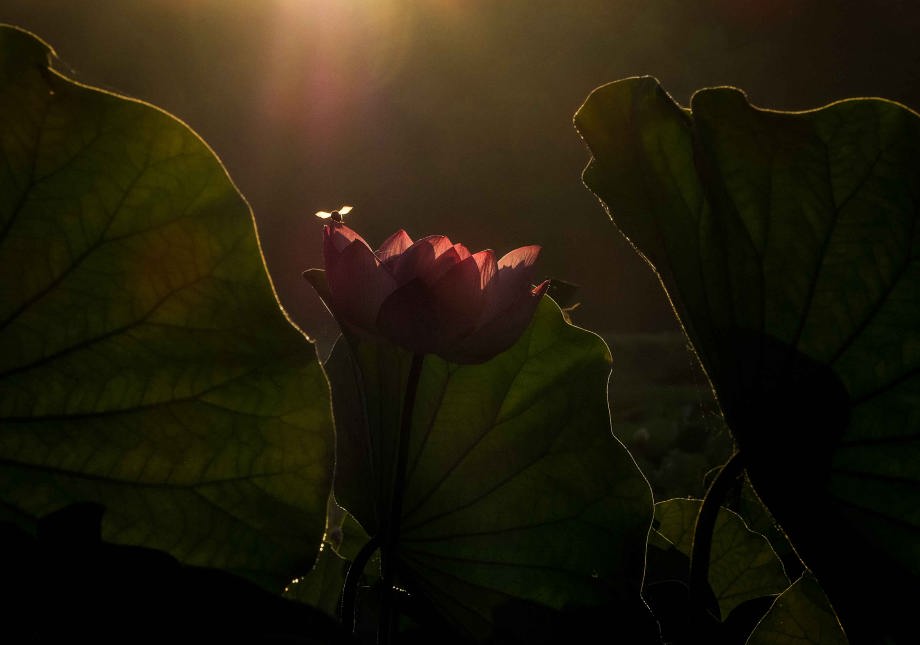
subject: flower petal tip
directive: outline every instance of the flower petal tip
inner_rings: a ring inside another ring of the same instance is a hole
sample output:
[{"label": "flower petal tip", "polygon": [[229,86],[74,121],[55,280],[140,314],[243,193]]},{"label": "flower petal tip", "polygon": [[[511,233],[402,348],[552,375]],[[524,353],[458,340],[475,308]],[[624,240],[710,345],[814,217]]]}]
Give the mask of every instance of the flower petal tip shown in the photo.
[{"label": "flower petal tip", "polygon": [[498,262],[499,268],[531,267],[538,259],[542,249],[541,245],[527,245],[513,250],[504,255]]}]

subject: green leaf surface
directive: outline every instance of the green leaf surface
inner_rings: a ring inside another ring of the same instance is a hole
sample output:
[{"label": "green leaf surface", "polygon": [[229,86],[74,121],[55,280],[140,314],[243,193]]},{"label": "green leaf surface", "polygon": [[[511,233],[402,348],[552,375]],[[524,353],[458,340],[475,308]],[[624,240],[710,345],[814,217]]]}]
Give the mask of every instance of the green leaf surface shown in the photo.
[{"label": "green leaf surface", "polygon": [[[597,336],[566,323],[557,305],[545,297],[530,327],[512,348],[484,364],[459,366],[429,355],[425,358],[412,423],[406,490],[399,552],[402,582],[434,603],[445,616],[474,638],[485,638],[493,629],[497,614],[512,616],[531,603],[559,612],[605,607],[609,617],[622,610],[628,619],[639,599],[646,537],[652,516],[650,489],[627,452],[611,433],[606,394],[611,359],[606,345]],[[327,363],[337,418],[336,497],[372,535],[379,530],[388,503],[401,403],[410,357],[405,351],[383,343],[352,338],[351,347],[340,339]]]},{"label": "green leaf surface", "polygon": [[[722,508],[717,516],[713,534],[708,581],[718,601],[722,617],[727,617],[736,606],[750,599],[782,592],[789,584],[782,565],[765,537],[748,529],[741,517],[728,509]],[[689,557],[691,552],[693,533],[701,502],[693,499],[671,499],[655,504],[655,518],[658,522],[657,531],[680,551]]]},{"label": "green leaf surface", "polygon": [[804,571],[801,561],[795,552],[787,537],[751,487],[750,482],[746,479],[732,502],[731,507],[744,521],[751,530],[765,537],[783,564],[787,576],[791,580],[797,579]]},{"label": "green leaf surface", "polygon": [[821,587],[813,577],[804,575],[780,595],[776,599],[767,614],[762,618],[747,641],[747,645],[846,645],[848,641]]},{"label": "green leaf surface", "polygon": [[0,493],[7,514],[35,518],[78,500],[95,501],[106,506],[103,539],[165,550],[185,563],[213,567],[244,575],[278,591],[294,576],[309,570],[320,543],[331,476],[333,440],[328,386],[312,345],[284,319],[264,270],[249,208],[210,149],[183,124],[155,107],[73,83],[48,68],[49,47],[26,32],[4,26],[0,31],[0,383]]},{"label": "green leaf surface", "polygon": [[324,544],[320,551],[312,570],[304,576],[294,579],[284,590],[284,597],[318,608],[330,616],[337,617],[342,590],[347,572],[349,563],[334,552],[328,545]]},{"label": "green leaf surface", "polygon": [[874,589],[893,576],[909,588],[916,588],[920,571],[920,337],[920,117],[902,106],[879,99],[846,100],[811,112],[787,113],[754,109],[740,91],[730,88],[704,89],[694,95],[689,112],[677,106],[652,78],[633,78],[596,89],[576,115],[576,125],[594,155],[583,179],[605,204],[621,230],[658,273],[704,365],[744,459],[753,486],[827,592],[847,628],[871,643],[883,637],[875,623],[879,614],[896,639],[911,640],[909,600],[883,602]]}]

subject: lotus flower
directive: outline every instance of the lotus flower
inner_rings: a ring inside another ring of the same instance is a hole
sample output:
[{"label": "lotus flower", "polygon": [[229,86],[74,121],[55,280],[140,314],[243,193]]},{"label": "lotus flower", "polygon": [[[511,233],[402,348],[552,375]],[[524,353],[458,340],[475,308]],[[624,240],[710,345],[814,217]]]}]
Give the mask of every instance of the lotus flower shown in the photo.
[{"label": "lotus flower", "polygon": [[446,236],[432,235],[413,242],[403,229],[393,233],[375,253],[360,235],[342,223],[332,221],[324,228],[324,259],[328,285],[327,304],[340,323],[360,332],[385,338],[418,354],[433,353],[455,363],[477,363],[486,361],[509,347],[517,340],[529,323],[549,281],[532,287],[533,266],[540,253],[540,246],[525,246],[511,251],[496,262],[493,251],[487,250],[472,254],[461,244],[454,244]]}]

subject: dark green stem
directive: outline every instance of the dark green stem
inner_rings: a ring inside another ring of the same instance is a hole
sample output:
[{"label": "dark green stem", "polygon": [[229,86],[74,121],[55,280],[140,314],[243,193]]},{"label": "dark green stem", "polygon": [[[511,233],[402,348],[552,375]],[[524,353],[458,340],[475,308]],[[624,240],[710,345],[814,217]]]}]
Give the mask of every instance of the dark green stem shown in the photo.
[{"label": "dark green stem", "polygon": [[689,589],[690,602],[698,609],[706,607],[708,577],[714,528],[718,513],[727,494],[743,470],[743,466],[740,452],[735,452],[721,469],[712,482],[703,499],[695,524],[690,558]]},{"label": "dark green stem", "polygon": [[378,643],[385,645],[392,643],[397,625],[397,615],[393,590],[396,573],[396,555],[400,530],[413,411],[424,358],[424,354],[413,354],[403,402],[397,451],[397,459],[393,483],[390,511],[383,527],[383,537],[381,547],[382,593],[380,616],[378,631]]},{"label": "dark green stem", "polygon": [[360,550],[348,569],[343,588],[341,606],[341,619],[345,627],[349,632],[354,633],[356,618],[355,613],[358,584],[368,562],[381,543],[380,536],[373,536]]}]

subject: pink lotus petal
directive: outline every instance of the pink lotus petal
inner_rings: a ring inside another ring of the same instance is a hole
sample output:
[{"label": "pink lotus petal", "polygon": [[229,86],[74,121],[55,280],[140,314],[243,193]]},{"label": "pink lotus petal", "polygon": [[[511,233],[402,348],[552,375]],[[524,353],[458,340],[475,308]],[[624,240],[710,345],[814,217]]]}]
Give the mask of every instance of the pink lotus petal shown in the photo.
[{"label": "pink lotus petal", "polygon": [[326,264],[326,275],[332,298],[332,304],[336,314],[339,319],[366,330],[373,331],[380,305],[396,287],[396,282],[389,272],[383,268],[376,257],[363,240],[356,239],[341,252],[335,262]]},{"label": "pink lotus petal", "polygon": [[457,255],[460,261],[464,260],[472,256],[466,246],[461,243],[453,243],[453,248]]},{"label": "pink lotus petal", "polygon": [[402,229],[400,229],[385,240],[376,253],[381,262],[389,266],[407,249],[412,245],[412,240],[408,234]]},{"label": "pink lotus petal", "polygon": [[[430,286],[435,284],[448,272],[455,266],[461,263],[464,259],[456,247],[451,247],[442,254],[437,257],[432,267],[425,275],[418,276]],[[466,257],[470,257],[468,253]]]},{"label": "pink lotus petal", "polygon": [[359,240],[368,246],[365,240],[357,233],[342,223],[336,222],[332,222],[324,226],[324,232],[331,240],[331,242],[335,249],[340,252],[352,242],[356,240]]},{"label": "pink lotus petal", "polygon": [[480,288],[485,290],[497,274],[498,269],[495,258],[494,253],[490,248],[476,253],[472,256],[476,262],[480,273]]},{"label": "pink lotus petal", "polygon": [[547,279],[542,282],[538,285],[533,288],[531,292],[533,296],[539,298],[543,296],[546,292],[551,284],[551,280]]},{"label": "pink lotus petal", "polygon": [[376,321],[376,327],[384,336],[416,353],[422,354],[435,352],[438,348],[440,335],[438,317],[433,305],[430,289],[421,280],[412,280],[393,291],[381,304]]},{"label": "pink lotus petal", "polygon": [[529,284],[533,282],[534,264],[540,256],[541,247],[537,245],[531,245],[516,249],[508,253],[498,261],[498,276],[496,287],[498,291],[497,298],[502,301],[507,300],[511,292],[518,290],[520,284]]},{"label": "pink lotus petal", "polygon": [[521,266],[528,267],[532,266],[537,260],[540,254],[542,246],[537,245],[529,245],[512,250],[504,255],[498,262],[499,269],[507,267],[512,268],[516,268]]},{"label": "pink lotus petal", "polygon": [[437,282],[431,289],[431,295],[439,324],[442,345],[452,345],[457,339],[470,333],[475,329],[483,306],[478,264],[471,255],[464,260],[453,265]]},{"label": "pink lotus petal", "polygon": [[534,289],[520,294],[515,300],[507,302],[501,312],[451,348],[440,355],[450,361],[463,364],[479,363],[489,359],[511,347],[519,338],[530,323],[537,307],[550,282],[546,281]]},{"label": "pink lotus petal", "polygon": [[505,255],[498,263],[498,270],[496,275],[484,291],[484,307],[480,321],[480,325],[484,325],[502,311],[508,302],[516,301],[520,295],[531,290],[531,285],[533,277],[533,266],[540,254],[541,247],[532,245],[513,250]]},{"label": "pink lotus petal", "polygon": [[[450,240],[444,236],[430,236],[418,240],[402,253],[400,257],[392,267],[392,271],[399,285],[403,285],[416,278],[423,280],[427,284],[431,285],[449,268],[459,260]],[[453,250],[447,258],[440,260],[441,256]]]},{"label": "pink lotus petal", "polygon": [[367,247],[367,245],[363,238],[351,229],[340,223],[333,222],[324,226],[323,244],[324,262],[325,268],[328,270],[335,266],[343,250],[353,243],[357,242]]}]

